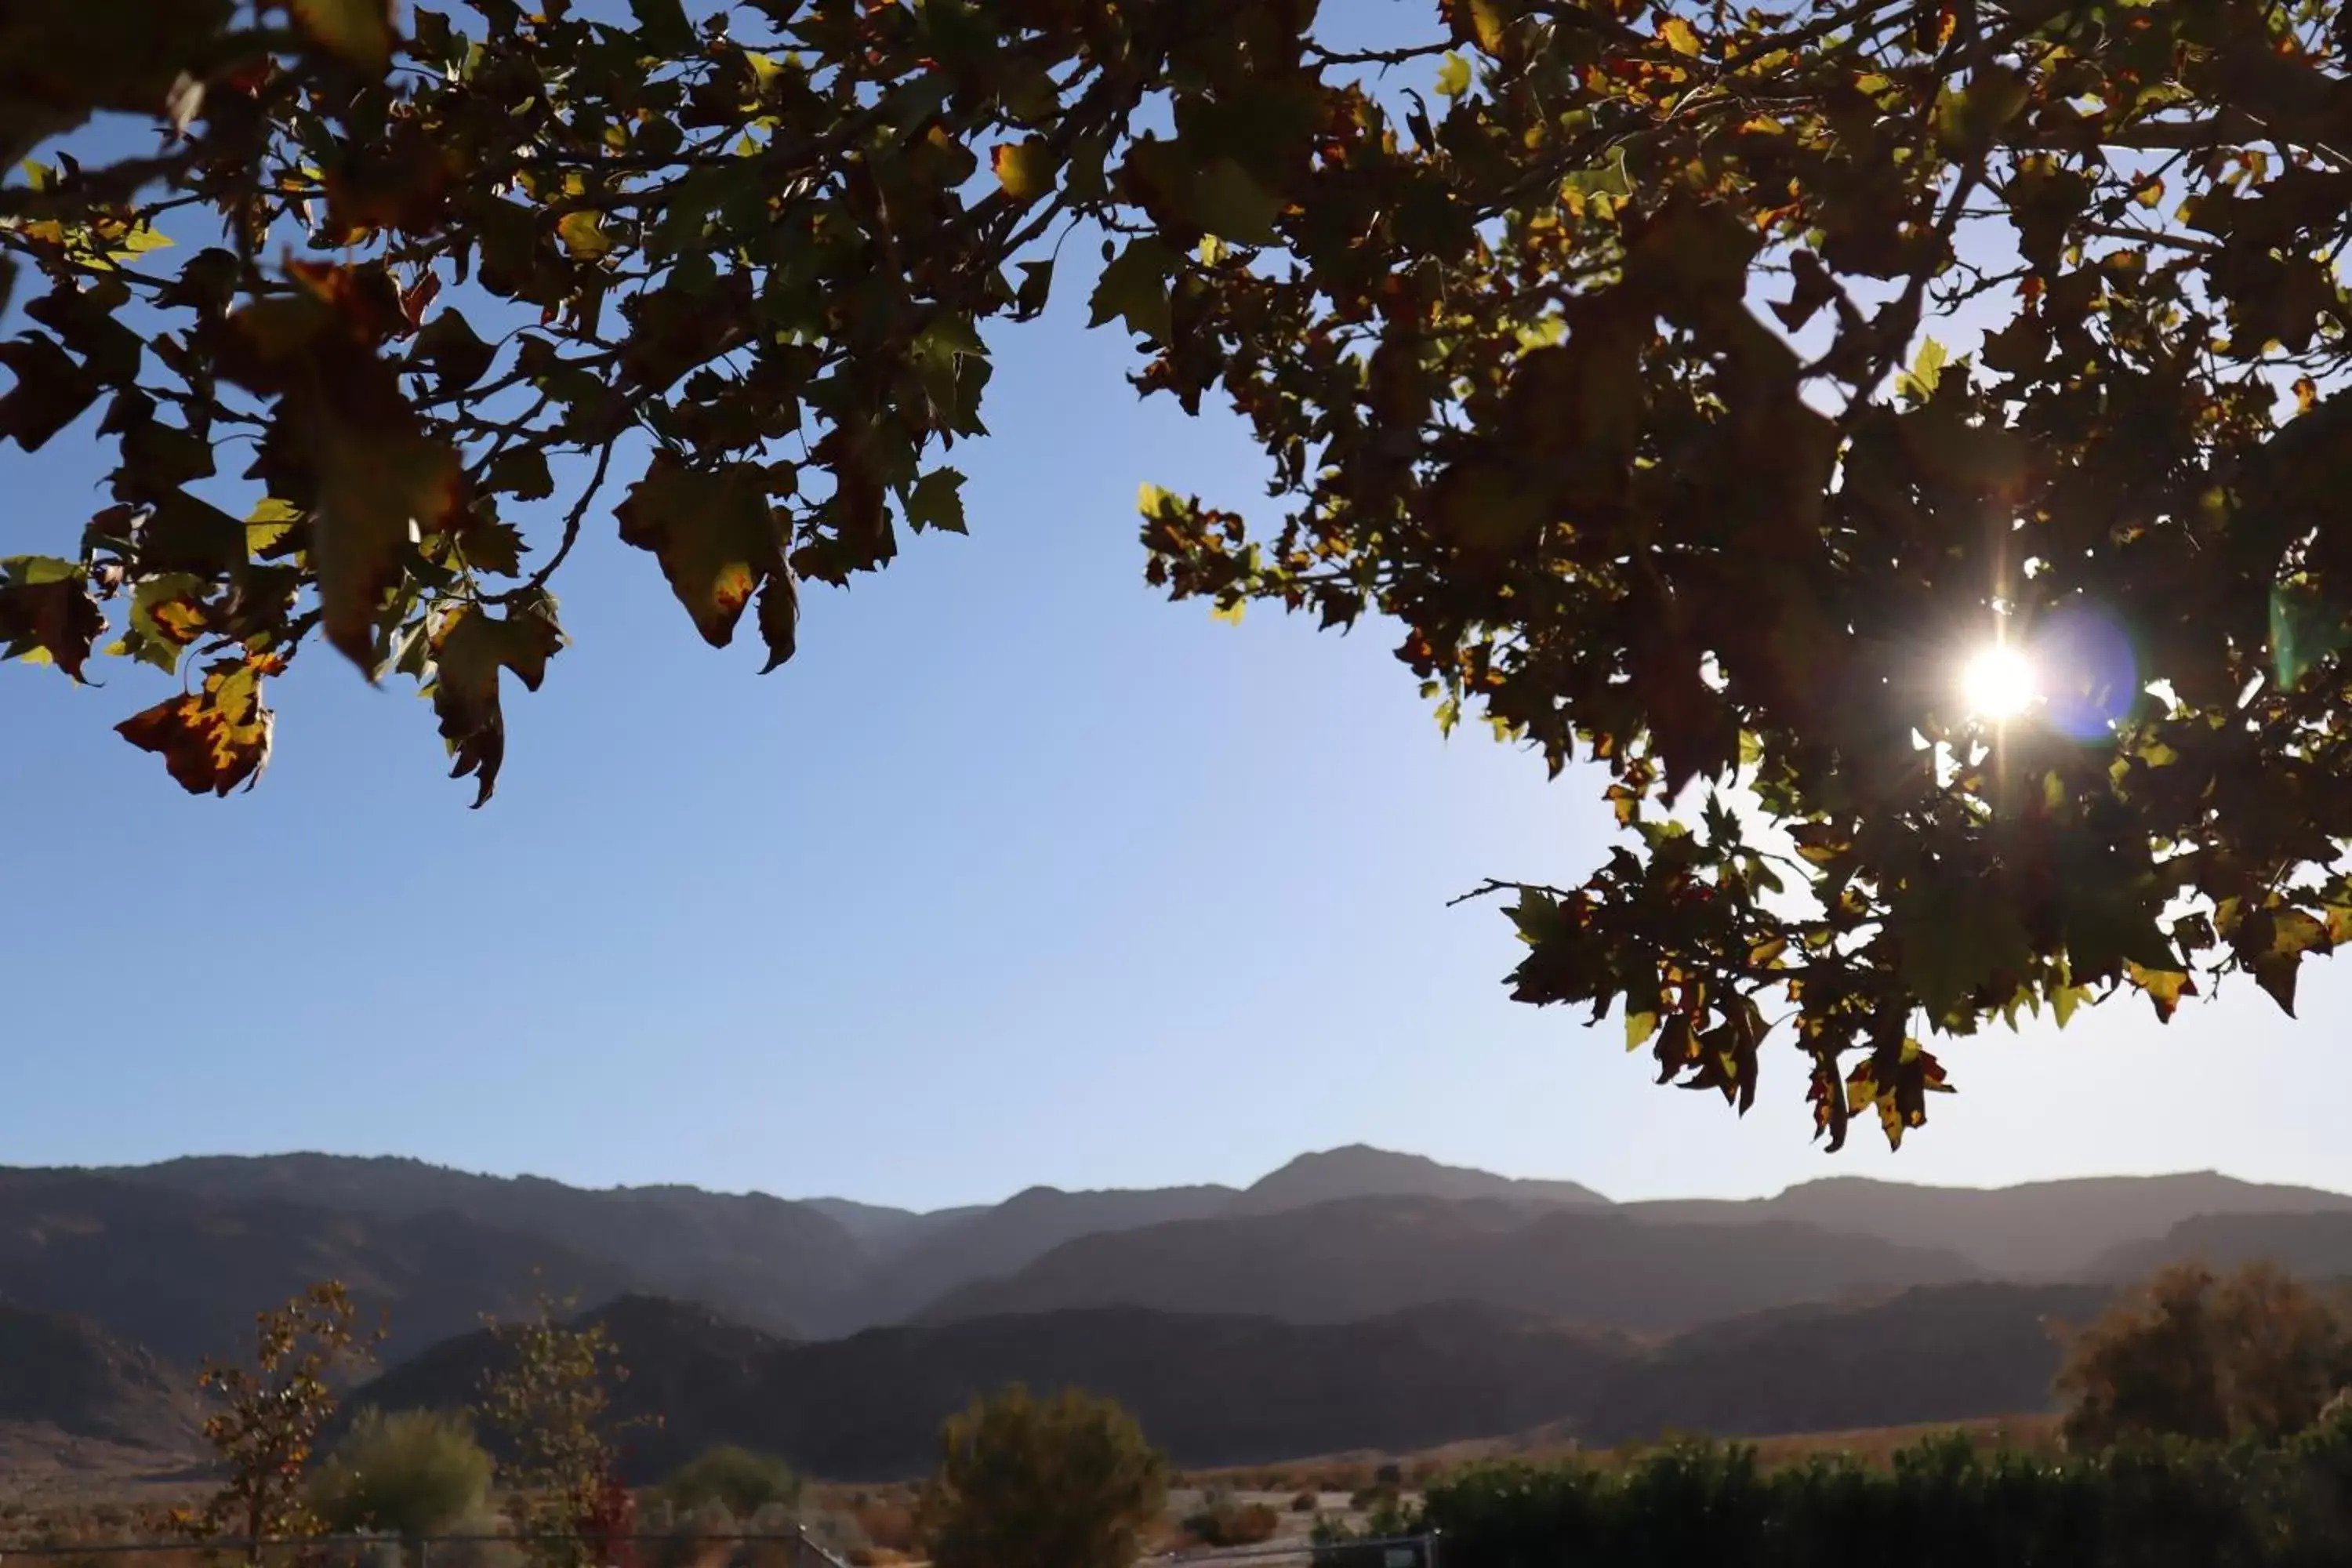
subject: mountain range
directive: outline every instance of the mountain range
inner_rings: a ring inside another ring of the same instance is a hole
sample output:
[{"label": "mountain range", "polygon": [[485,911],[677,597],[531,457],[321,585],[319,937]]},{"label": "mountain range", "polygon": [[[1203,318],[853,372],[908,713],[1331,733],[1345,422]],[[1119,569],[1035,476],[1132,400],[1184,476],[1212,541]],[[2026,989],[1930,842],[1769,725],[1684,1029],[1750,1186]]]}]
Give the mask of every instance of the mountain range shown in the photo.
[{"label": "mountain range", "polygon": [[[255,1312],[319,1278],[338,1277],[389,1323],[382,1377],[363,1396],[386,1404],[463,1402],[484,1352],[480,1319],[525,1311],[543,1293],[610,1313],[633,1371],[628,1398],[659,1402],[666,1425],[647,1465],[718,1438],[774,1447],[825,1474],[883,1477],[928,1459],[938,1417],[996,1382],[1081,1383],[1127,1401],[1185,1464],[1242,1462],[1340,1448],[1412,1447],[1555,1424],[1600,1442],[1675,1426],[1741,1434],[2016,1414],[2045,1404],[2057,1353],[2049,1321],[2079,1318],[2167,1258],[2271,1257],[2311,1276],[2352,1276],[2352,1196],[2192,1173],[1964,1191],[1845,1178],[1804,1184],[1766,1200],[1616,1203],[1577,1183],[1519,1181],[1361,1146],[1304,1155],[1251,1185],[1095,1192],[1032,1188],[999,1204],[920,1213],[832,1197],[802,1201],[669,1186],[600,1190],[452,1171],[411,1160],[307,1155],[194,1158],[108,1170],[0,1169],[0,1452],[47,1437],[186,1452],[193,1416],[179,1396],[197,1359],[244,1352]],[[71,1365],[80,1384],[52,1384],[46,1369]]]}]

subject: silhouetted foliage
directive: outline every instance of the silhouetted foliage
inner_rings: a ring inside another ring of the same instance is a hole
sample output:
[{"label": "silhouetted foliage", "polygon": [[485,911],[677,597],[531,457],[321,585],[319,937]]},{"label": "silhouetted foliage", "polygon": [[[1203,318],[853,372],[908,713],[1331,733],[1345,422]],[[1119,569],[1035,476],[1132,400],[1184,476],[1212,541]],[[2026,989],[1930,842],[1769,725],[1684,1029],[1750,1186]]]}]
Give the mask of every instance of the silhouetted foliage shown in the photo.
[{"label": "silhouetted foliage", "polygon": [[[1516,1568],[1528,1563],[1731,1564],[1764,1568],[2317,1568],[2352,1556],[2352,1429],[2329,1426],[2280,1446],[2171,1443],[2140,1446],[2056,1463],[2009,1454],[1980,1455],[1966,1440],[1935,1441],[1901,1453],[1885,1471],[1832,1458],[1767,1473],[1748,1449],[1694,1446],[1656,1454],[1622,1471],[1508,1465],[1475,1468],[1435,1484],[1409,1529],[1439,1531],[1444,1568]],[[1337,1545],[1317,1553],[1321,1568],[1374,1568],[1365,1553]]]},{"label": "silhouetted foliage", "polygon": [[2069,1405],[2063,1430],[2070,1447],[2089,1452],[2137,1436],[2274,1440],[2310,1426],[2352,1375],[2352,1337],[2342,1308],[2268,1264],[2255,1262],[2221,1278],[2198,1263],[2170,1265],[2073,1338],[2056,1385]]},{"label": "silhouetted foliage", "polygon": [[448,1531],[478,1515],[487,1499],[494,1468],[465,1415],[448,1412],[410,1411],[386,1415],[372,1409],[361,1411],[310,1485],[310,1509],[330,1532],[388,1531],[410,1538]]},{"label": "silhouetted foliage", "polygon": [[918,1512],[935,1568],[1128,1568],[1137,1555],[1141,1531],[1165,1506],[1167,1464],[1128,1415],[1114,1404],[1071,1389],[1041,1402],[1017,1384],[974,1405],[944,1426],[940,1466],[923,1491]]},{"label": "silhouetted foliage", "polygon": [[[1134,385],[1193,413],[1222,391],[1270,460],[1273,521],[1149,486],[1139,502],[1149,580],[1230,615],[1258,600],[1344,626],[1374,616],[1439,712],[1601,773],[1627,837],[1580,883],[1496,882],[1528,947],[1513,994],[1619,1014],[1667,1080],[1751,1105],[1770,1033],[1803,1052],[1815,1127],[1835,1148],[1859,1116],[1899,1142],[1948,1079],[1923,1038],[2135,992],[2168,1018],[2185,995],[2242,973],[2292,1012],[2301,962],[2351,936],[2350,533],[2337,525],[2352,421],[2352,311],[2335,268],[2352,199],[2341,127],[2352,26],[2336,0],[1675,7],[1643,0],[1429,0],[1397,47],[1351,51],[1307,0],[775,0],[708,6],[396,8],[378,0],[19,4],[0,33],[0,166],[50,150],[0,194],[0,276],[28,325],[1,350],[0,434],[30,451],[90,419],[111,458],[99,512],[48,521],[49,552],[0,558],[0,646],[80,679],[114,654],[178,682],[117,727],[193,793],[252,784],[270,755],[273,683],[314,640],[429,693],[454,773],[495,786],[510,682],[535,690],[567,640],[552,588],[592,517],[647,554],[703,640],[726,646],[748,615],[773,668],[795,651],[803,584],[843,584],[893,560],[904,532],[965,530],[964,476],[940,457],[982,433],[991,324],[1035,318],[1094,239],[1088,311],[1139,346]],[[100,113],[146,117],[156,144],[86,164],[55,148]],[[1956,678],[1972,650],[2002,647],[2036,662],[1985,700]],[[1709,794],[1694,821],[1671,816],[1698,783],[1744,787],[1761,825]],[[1957,357],[1921,329],[1965,308],[1981,343]]]}]

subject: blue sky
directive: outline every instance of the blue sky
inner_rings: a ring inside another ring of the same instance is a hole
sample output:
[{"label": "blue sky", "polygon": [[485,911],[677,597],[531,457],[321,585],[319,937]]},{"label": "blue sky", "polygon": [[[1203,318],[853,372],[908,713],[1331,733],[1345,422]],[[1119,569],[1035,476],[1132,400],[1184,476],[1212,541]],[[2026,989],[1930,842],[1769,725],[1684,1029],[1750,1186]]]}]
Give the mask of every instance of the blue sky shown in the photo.
[{"label": "blue sky", "polygon": [[[2352,1188],[2336,1107],[2352,1091],[2341,969],[2307,973],[2299,1026],[2248,986],[2159,1030],[2142,1001],[2120,1000],[2055,1030],[1952,1043],[1945,1056],[1962,1089],[1898,1156],[1860,1135],[1834,1160],[1810,1144],[1797,1053],[1768,1046],[1760,1104],[1741,1124],[1717,1100],[1654,1088],[1615,1026],[1511,1005],[1499,983],[1518,951],[1498,912],[1444,901],[1487,874],[1575,879],[1608,839],[1595,775],[1546,783],[1540,762],[1466,730],[1443,740],[1380,626],[1340,637],[1258,609],[1234,628],[1143,585],[1133,495],[1149,479],[1247,509],[1260,494],[1258,462],[1233,420],[1134,398],[1120,338],[1083,330],[1086,268],[1069,265],[1048,320],[1000,332],[988,440],[962,450],[972,536],[918,539],[888,571],[846,593],[810,591],[798,660],[762,680],[753,647],[704,648],[648,558],[594,525],[560,584],[574,639],[539,695],[509,698],[510,755],[496,802],[469,814],[470,785],[445,782],[429,707],[316,649],[279,688],[276,759],[257,793],[192,801],[110,726],[172,689],[155,671],[107,660],[86,689],[45,668],[0,668],[0,818],[12,827],[0,910],[0,1162],[98,1163],[297,1148],[388,1153],[595,1184],[667,1181],[927,1205],[995,1198],[1019,1188],[1248,1180],[1303,1150],[1361,1140],[1518,1174],[1573,1176],[1617,1195],[1760,1193],[1822,1173],[1982,1184],[2076,1173],[2202,1168]],[[102,472],[86,426],[31,458],[7,448],[0,553],[69,548]]]}]

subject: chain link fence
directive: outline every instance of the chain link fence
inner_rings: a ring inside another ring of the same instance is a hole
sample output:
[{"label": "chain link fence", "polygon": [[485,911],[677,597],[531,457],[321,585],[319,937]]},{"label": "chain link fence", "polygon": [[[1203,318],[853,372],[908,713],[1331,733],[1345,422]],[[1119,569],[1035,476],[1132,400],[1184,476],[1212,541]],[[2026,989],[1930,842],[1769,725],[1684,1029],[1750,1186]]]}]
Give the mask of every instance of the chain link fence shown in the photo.
[{"label": "chain link fence", "polygon": [[479,1534],[320,1536],[294,1539],[40,1543],[0,1549],[0,1568],[530,1568],[535,1562],[569,1561],[593,1568],[849,1568],[849,1564],[798,1527],[788,1532],[706,1534],[675,1531],[606,1536]]},{"label": "chain link fence", "polygon": [[1440,1568],[1440,1540],[1435,1532],[1418,1536],[1328,1541],[1297,1540],[1229,1548],[1203,1548],[1148,1559],[1138,1568],[1207,1568],[1215,1564],[1234,1564],[1236,1568]]},{"label": "chain link fence", "polygon": [[[0,1568],[529,1568],[551,1557],[593,1568],[851,1568],[849,1563],[799,1527],[788,1532],[705,1534],[676,1531],[594,1537],[478,1534],[325,1536],[256,1542],[239,1540],[41,1543],[0,1549]],[[1299,1540],[1222,1549],[1204,1548],[1145,1559],[1137,1568],[1441,1568],[1439,1537],[1432,1535],[1324,1542]],[[572,1549],[551,1554],[550,1545]]]}]

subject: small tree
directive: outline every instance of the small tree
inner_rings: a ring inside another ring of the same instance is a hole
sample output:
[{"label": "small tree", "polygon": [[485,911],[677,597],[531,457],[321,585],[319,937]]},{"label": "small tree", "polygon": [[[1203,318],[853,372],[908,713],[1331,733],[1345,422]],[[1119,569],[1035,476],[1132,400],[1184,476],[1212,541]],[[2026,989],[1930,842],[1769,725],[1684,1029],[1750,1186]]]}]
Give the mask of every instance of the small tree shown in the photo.
[{"label": "small tree", "polygon": [[1041,1403],[1017,1384],[952,1418],[943,1427],[941,1463],[922,1494],[919,1514],[936,1568],[1127,1568],[1136,1556],[1140,1531],[1165,1504],[1168,1472],[1164,1458],[1149,1445],[1136,1421],[1114,1403],[1071,1390]]},{"label": "small tree", "polygon": [[489,1324],[503,1353],[482,1384],[478,1413],[508,1444],[509,1511],[519,1530],[533,1538],[533,1554],[547,1568],[584,1568],[593,1561],[609,1563],[628,1553],[625,1537],[634,1526],[634,1500],[619,1478],[608,1385],[626,1380],[604,1324],[563,1323],[557,1304],[542,1297],[535,1316],[519,1322]]},{"label": "small tree", "polygon": [[716,1500],[738,1520],[748,1520],[770,1504],[793,1505],[798,1501],[802,1480],[782,1459],[734,1446],[721,1446],[707,1450],[674,1473],[663,1489],[675,1508],[687,1513]]},{"label": "small tree", "polygon": [[2273,1440],[2310,1426],[2343,1380],[2348,1364],[2347,1324],[2336,1308],[2271,1264],[2253,1263],[2223,1279],[2200,1264],[2168,1266],[2074,1338],[2056,1384],[2070,1405],[2063,1427],[2069,1447],[2088,1451],[2133,1436],[2176,1436],[2211,1441],[2234,1436]]},{"label": "small tree", "polygon": [[487,1499],[493,1466],[463,1415],[415,1410],[389,1415],[371,1409],[362,1412],[310,1487],[311,1510],[330,1531],[385,1531],[411,1539],[447,1530],[478,1514]]},{"label": "small tree", "polygon": [[223,1405],[206,1419],[202,1432],[227,1475],[218,1490],[198,1510],[175,1511],[172,1521],[182,1532],[200,1538],[235,1533],[247,1542],[247,1561],[257,1563],[261,1540],[315,1533],[319,1522],[305,1500],[305,1479],[320,1431],[335,1409],[334,1386],[339,1375],[372,1359],[373,1337],[360,1334],[356,1306],[341,1282],[325,1280],[257,1317],[256,1351],[251,1367],[205,1362],[198,1380],[205,1394]]}]

